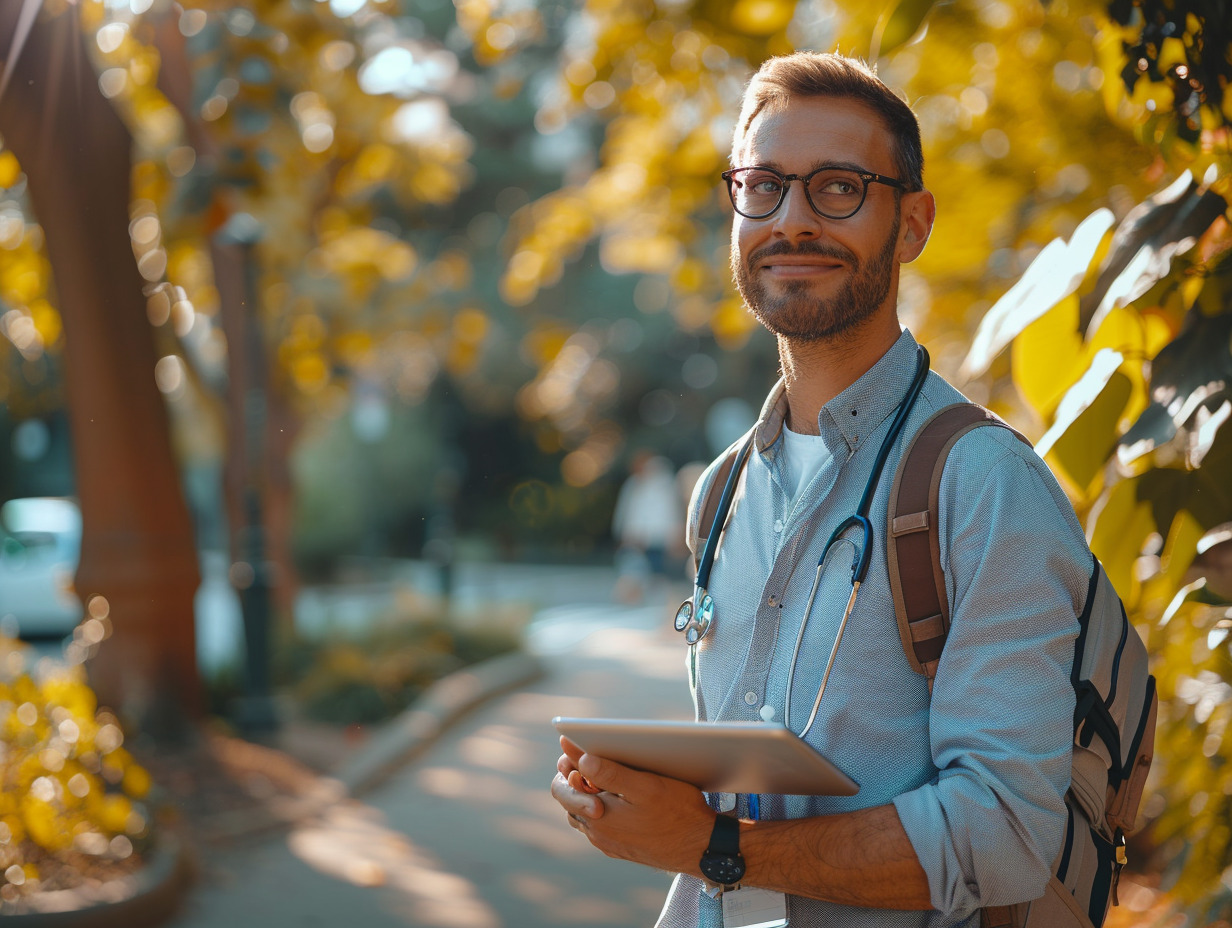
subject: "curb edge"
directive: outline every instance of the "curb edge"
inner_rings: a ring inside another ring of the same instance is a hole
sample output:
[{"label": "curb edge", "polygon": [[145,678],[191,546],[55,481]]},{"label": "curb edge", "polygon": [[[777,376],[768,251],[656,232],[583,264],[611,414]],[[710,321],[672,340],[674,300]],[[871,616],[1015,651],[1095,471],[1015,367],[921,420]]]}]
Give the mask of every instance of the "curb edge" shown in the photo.
[{"label": "curb edge", "polygon": [[469,666],[434,683],[415,704],[398,716],[332,778],[342,782],[348,795],[355,796],[374,788],[428,747],[465,713],[494,697],[542,678],[547,669],[539,658],[524,651],[516,651]]}]

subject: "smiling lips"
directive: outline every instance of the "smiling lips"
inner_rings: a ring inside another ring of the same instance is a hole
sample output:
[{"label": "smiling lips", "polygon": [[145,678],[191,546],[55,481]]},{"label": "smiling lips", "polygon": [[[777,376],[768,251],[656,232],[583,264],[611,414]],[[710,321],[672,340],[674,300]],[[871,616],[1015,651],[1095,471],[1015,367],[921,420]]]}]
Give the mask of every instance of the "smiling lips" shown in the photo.
[{"label": "smiling lips", "polygon": [[756,264],[757,269],[779,279],[797,279],[827,275],[844,267],[843,262],[833,256],[811,255],[786,255],[772,256],[759,260]]}]

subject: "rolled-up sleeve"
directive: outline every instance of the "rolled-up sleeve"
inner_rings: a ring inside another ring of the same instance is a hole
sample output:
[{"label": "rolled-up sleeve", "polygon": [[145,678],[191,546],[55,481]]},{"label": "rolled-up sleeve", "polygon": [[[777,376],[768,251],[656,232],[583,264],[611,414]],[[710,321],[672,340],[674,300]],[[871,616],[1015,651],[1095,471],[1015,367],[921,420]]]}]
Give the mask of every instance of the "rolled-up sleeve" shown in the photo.
[{"label": "rolled-up sleeve", "polygon": [[929,742],[936,773],[934,780],[894,799],[900,819],[928,877],[932,906],[959,917],[984,906],[1007,905],[1040,897],[1065,833],[1066,814],[1063,798],[1070,781],[1074,695],[1069,682],[1079,619],[1092,562],[1078,522],[1043,463],[1002,430],[978,429],[998,436],[965,437],[950,453],[942,483],[940,536],[951,610],[951,628],[939,666],[930,705]]}]

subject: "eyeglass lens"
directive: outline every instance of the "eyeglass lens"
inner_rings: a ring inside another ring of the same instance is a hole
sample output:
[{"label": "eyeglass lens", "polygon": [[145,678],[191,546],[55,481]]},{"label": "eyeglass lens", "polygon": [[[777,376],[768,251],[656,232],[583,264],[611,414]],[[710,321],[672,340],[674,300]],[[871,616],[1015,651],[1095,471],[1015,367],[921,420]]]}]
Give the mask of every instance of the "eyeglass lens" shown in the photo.
[{"label": "eyeglass lens", "polygon": [[[824,169],[801,179],[805,183],[807,196],[815,210],[824,216],[836,219],[850,217],[861,207],[866,195],[866,181],[860,174],[844,169]],[[732,170],[729,187],[733,204],[737,211],[749,218],[763,218],[774,212],[782,201],[788,181],[783,175],[765,168],[753,167]]]}]

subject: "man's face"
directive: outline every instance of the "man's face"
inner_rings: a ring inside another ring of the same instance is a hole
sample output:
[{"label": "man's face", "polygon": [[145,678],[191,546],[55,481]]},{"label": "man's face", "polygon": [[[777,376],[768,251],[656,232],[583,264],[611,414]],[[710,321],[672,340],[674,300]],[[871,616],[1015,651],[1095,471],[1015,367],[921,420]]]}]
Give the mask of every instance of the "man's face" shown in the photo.
[{"label": "man's face", "polygon": [[[801,183],[790,181],[785,199],[774,214],[760,221],[734,216],[731,253],[733,275],[740,293],[753,315],[774,334],[806,342],[849,334],[881,309],[891,309],[897,292],[900,203],[895,191],[884,184],[871,183],[862,207],[854,216],[841,220],[828,220],[811,210]],[[841,98],[792,98],[784,107],[759,114],[751,125],[737,166],[770,166],[785,174],[804,175],[824,165],[843,165],[895,178],[892,137],[877,113],[864,104]]]}]

